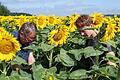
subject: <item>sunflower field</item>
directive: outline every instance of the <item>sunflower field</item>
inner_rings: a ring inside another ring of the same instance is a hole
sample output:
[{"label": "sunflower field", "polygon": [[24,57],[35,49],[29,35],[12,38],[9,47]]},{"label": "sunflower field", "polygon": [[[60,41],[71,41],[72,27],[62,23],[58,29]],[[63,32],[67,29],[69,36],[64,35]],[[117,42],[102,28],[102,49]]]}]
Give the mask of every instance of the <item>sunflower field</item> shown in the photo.
[{"label": "sunflower field", "polygon": [[[18,16],[0,16],[0,80],[120,80],[120,17],[116,15],[112,16],[106,16],[100,13],[93,13],[89,15],[91,17],[93,21],[93,26],[90,28],[85,28],[85,30],[89,30],[88,29],[96,31],[98,35],[97,37],[91,38],[86,37],[81,35],[80,34],[75,24],[76,20],[82,15],[79,14],[75,14],[67,16],[57,16],[51,15],[47,16],[43,15],[37,16],[22,16],[24,15]],[[37,28],[37,34],[36,39],[31,45],[24,48],[26,50],[32,50],[35,58],[35,63],[31,65],[28,65],[28,64],[25,60],[18,56],[16,56],[16,53],[21,49],[21,45],[17,39],[12,35],[12,31],[13,32],[20,29],[22,25],[27,22],[33,22],[36,24]],[[13,65],[21,65],[25,68],[18,70],[14,69]],[[112,47],[112,51],[110,53],[106,45],[108,45]],[[95,45],[91,46],[85,45],[88,44],[93,44],[95,43]],[[93,40],[96,42],[90,41],[89,43],[88,40]]]}]

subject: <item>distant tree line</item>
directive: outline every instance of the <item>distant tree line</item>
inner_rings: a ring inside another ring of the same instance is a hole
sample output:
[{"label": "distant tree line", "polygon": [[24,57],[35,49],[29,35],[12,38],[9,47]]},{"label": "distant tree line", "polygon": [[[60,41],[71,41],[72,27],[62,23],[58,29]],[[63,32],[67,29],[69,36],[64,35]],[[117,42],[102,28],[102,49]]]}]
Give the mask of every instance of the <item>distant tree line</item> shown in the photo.
[{"label": "distant tree line", "polygon": [[31,14],[25,13],[10,13],[10,15],[15,16],[25,15],[28,16],[33,16]]},{"label": "distant tree line", "polygon": [[0,15],[2,16],[6,16],[10,15],[10,11],[6,8],[8,7],[6,7],[0,3]]},{"label": "distant tree line", "polygon": [[22,15],[31,16],[31,14],[23,13],[13,13],[9,11],[11,10],[7,10],[9,9],[5,6],[1,4],[1,1],[0,4],[0,16],[9,16],[7,15],[17,16]]}]

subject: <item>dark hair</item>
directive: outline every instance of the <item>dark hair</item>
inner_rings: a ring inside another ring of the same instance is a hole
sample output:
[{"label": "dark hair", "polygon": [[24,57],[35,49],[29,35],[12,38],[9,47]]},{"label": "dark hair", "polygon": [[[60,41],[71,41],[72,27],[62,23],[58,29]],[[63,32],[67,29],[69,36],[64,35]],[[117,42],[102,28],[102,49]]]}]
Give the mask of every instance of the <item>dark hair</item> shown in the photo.
[{"label": "dark hair", "polygon": [[92,22],[92,18],[88,15],[82,15],[79,17],[78,18],[75,23],[75,24],[77,27],[79,29],[85,26],[91,26]]},{"label": "dark hair", "polygon": [[19,31],[19,33],[22,32],[27,33],[25,34],[29,33],[30,30],[28,29],[32,29],[33,31],[37,31],[36,24],[33,22],[26,22],[28,23],[24,23],[21,27]]},{"label": "dark hair", "polygon": [[[25,38],[27,38],[31,35],[29,34],[31,31],[34,32],[36,35],[37,27],[36,29],[36,24],[32,22],[26,22],[28,23],[24,23],[21,27],[19,31],[19,38],[21,33],[23,34]],[[35,34],[33,40],[35,40],[36,36]],[[30,42],[32,41],[28,42],[28,43],[32,43]],[[27,44],[27,43],[26,42],[26,44]]]},{"label": "dark hair", "polygon": [[33,22],[26,22],[28,23],[24,23],[21,28],[20,27],[19,33],[22,32],[23,32],[26,37],[30,31],[31,30],[36,32],[37,30],[36,24]]}]

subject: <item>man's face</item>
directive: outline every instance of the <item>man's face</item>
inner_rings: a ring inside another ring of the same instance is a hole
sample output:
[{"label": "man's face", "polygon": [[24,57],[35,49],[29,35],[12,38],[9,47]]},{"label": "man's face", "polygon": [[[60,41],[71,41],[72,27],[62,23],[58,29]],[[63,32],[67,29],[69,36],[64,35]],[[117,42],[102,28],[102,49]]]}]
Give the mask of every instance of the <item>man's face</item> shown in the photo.
[{"label": "man's face", "polygon": [[29,34],[28,32],[26,36],[25,33],[21,32],[20,31],[19,37],[20,35],[20,42],[23,44],[27,44],[32,42],[33,41],[34,41],[36,35],[35,31],[30,31]]},{"label": "man's face", "polygon": [[85,36],[89,38],[92,37],[92,38],[97,36],[97,33],[93,30],[81,30],[83,31],[79,31],[82,36]]}]

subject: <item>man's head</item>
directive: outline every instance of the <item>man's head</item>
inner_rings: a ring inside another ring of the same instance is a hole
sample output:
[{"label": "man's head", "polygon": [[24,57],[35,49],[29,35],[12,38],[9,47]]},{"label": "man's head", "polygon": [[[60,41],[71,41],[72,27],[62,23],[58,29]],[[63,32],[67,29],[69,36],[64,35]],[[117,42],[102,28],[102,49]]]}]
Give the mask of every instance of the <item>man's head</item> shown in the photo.
[{"label": "man's head", "polygon": [[36,32],[37,28],[36,29],[36,24],[32,22],[26,22],[28,23],[24,23],[21,28],[20,27],[19,34],[20,42],[25,45],[27,45],[35,40],[36,36]]},{"label": "man's head", "polygon": [[79,28],[82,28],[86,26],[91,26],[92,22],[92,18],[88,15],[82,15],[79,17],[78,18],[75,23],[77,24],[75,25]]},{"label": "man's head", "polygon": [[93,30],[81,30],[85,27],[91,27],[93,24],[92,18],[88,15],[82,15],[79,17],[78,18],[75,23],[79,32],[82,36],[93,37],[94,37],[98,34]]}]

